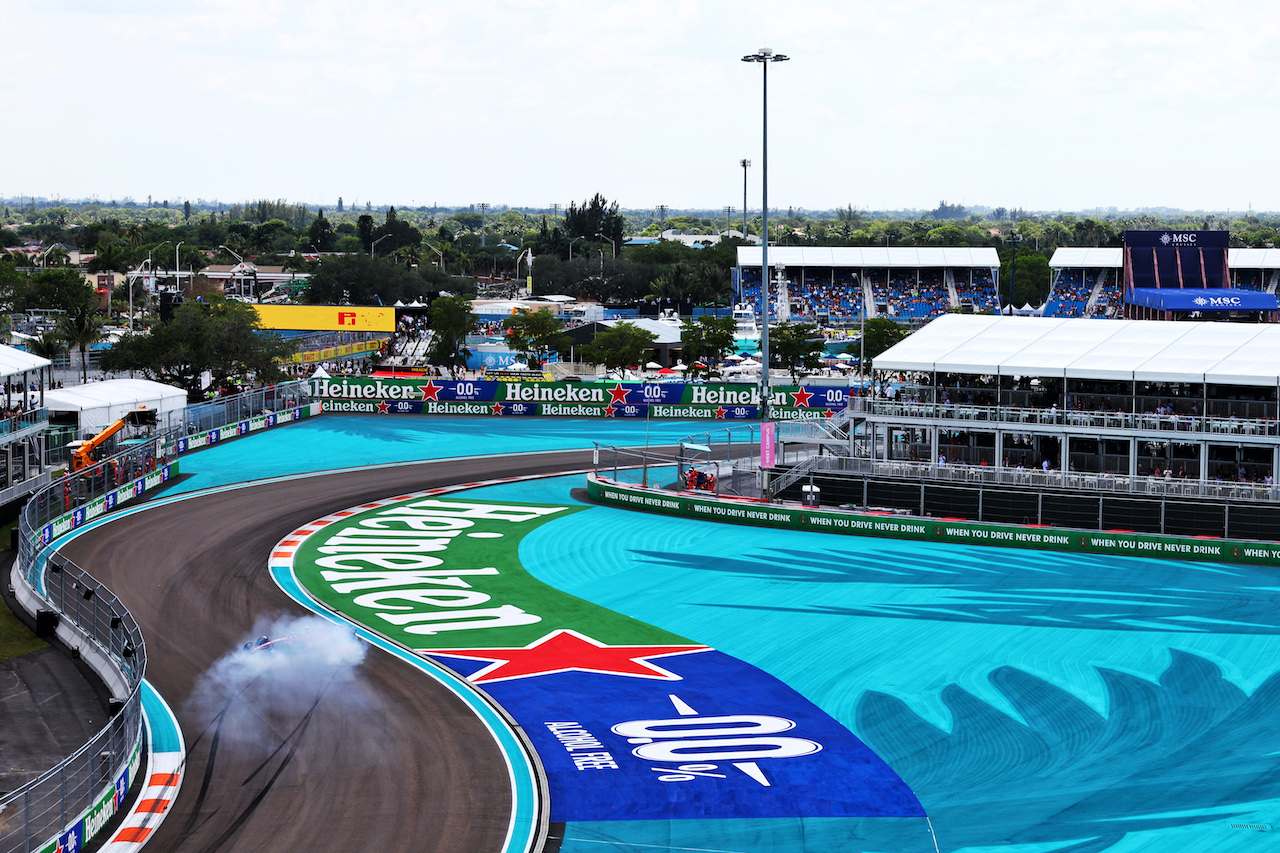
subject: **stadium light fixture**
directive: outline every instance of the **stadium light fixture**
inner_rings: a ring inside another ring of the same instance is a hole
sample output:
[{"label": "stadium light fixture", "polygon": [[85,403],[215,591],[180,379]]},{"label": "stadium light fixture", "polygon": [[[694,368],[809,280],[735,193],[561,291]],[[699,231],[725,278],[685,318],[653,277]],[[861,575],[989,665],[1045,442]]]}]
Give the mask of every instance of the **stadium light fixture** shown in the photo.
[{"label": "stadium light fixture", "polygon": [[775,53],[769,48],[759,48],[756,53],[743,56],[741,61],[761,64],[762,72],[762,227],[761,310],[761,349],[762,357],[760,422],[768,420],[770,385],[770,358],[768,342],[769,320],[769,294],[770,272],[768,262],[769,233],[768,229],[767,174],[767,68],[771,62],[789,61],[789,57]]}]

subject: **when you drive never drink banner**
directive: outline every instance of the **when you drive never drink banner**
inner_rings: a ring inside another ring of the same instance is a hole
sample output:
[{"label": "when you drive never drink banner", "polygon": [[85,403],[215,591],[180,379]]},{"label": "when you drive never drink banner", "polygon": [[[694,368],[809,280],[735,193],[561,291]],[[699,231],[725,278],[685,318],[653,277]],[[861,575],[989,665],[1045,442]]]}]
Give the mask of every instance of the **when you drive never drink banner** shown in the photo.
[{"label": "when you drive never drink banner", "polygon": [[[760,393],[754,385],[689,382],[547,382],[492,380],[451,380],[421,377],[410,379],[366,378],[319,378],[311,380],[312,399],[323,402],[324,411],[336,413],[507,416],[593,417],[731,420],[752,420],[760,418]],[[829,417],[847,405],[849,389],[845,387],[805,385],[771,388],[770,415],[779,420]]]},{"label": "when you drive never drink banner", "polygon": [[310,524],[282,542],[275,555],[288,561],[299,583],[325,605],[419,653],[435,658],[490,694],[518,721],[538,752],[550,780],[553,821],[846,817],[918,817],[924,813],[914,794],[886,763],[844,726],[786,684],[746,661],[552,588],[534,578],[520,562],[520,541],[542,525],[563,524],[571,536],[571,516],[583,507],[462,501],[417,494],[366,504]]}]

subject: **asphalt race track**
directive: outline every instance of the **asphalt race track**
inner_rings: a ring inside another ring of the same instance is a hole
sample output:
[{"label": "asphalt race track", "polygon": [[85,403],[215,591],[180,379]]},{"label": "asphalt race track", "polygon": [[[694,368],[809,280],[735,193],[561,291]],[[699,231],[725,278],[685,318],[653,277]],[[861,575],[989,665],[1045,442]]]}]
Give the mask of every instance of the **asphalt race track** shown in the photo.
[{"label": "asphalt race track", "polygon": [[[500,851],[507,832],[512,803],[506,764],[491,736],[460,700],[428,678],[407,676],[403,663],[373,648],[354,672],[358,690],[331,689],[320,677],[279,708],[232,707],[244,696],[232,696],[222,709],[193,708],[187,703],[201,675],[245,640],[262,616],[304,613],[276,587],[266,568],[271,548],[293,529],[335,510],[402,493],[494,478],[579,470],[590,465],[591,451],[563,451],[532,455],[426,462],[249,485],[194,497],[119,518],[73,539],[62,551],[112,588],[138,619],[149,653],[148,678],[175,709],[188,743],[186,782],[167,819],[148,843],[148,851],[368,850]],[[255,719],[255,737],[232,736],[220,724],[233,715]]]}]

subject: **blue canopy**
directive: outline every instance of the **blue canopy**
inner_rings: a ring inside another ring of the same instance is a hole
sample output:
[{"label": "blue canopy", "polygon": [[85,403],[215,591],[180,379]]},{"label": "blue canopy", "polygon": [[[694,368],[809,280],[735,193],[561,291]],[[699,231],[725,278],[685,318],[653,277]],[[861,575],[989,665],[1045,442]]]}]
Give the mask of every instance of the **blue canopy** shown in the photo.
[{"label": "blue canopy", "polygon": [[1127,303],[1168,311],[1278,311],[1277,296],[1259,291],[1220,288],[1136,288],[1131,289],[1126,298]]}]

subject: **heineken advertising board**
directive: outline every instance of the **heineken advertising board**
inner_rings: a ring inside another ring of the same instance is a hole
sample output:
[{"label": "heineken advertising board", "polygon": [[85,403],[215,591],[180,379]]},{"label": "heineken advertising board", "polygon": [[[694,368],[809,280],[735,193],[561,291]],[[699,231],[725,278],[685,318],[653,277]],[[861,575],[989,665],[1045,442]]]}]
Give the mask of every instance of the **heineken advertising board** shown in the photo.
[{"label": "heineken advertising board", "polygon": [[134,745],[127,764],[115,777],[94,802],[81,816],[54,839],[39,848],[39,853],[79,853],[106,826],[122,807],[127,799],[130,786],[136,777],[141,763],[141,736]]},{"label": "heineken advertising board", "polygon": [[898,516],[888,513],[865,513],[817,509],[734,500],[701,499],[625,484],[588,474],[588,494],[596,501],[614,506],[723,522],[851,535],[865,535],[938,542],[1076,552],[1105,555],[1280,566],[1280,544],[1263,542],[1022,526]]},{"label": "heineken advertising board", "polygon": [[[535,382],[531,381],[356,378],[311,379],[311,399],[322,401],[325,413],[648,418],[727,420],[759,420],[761,395],[754,385],[687,382]],[[778,421],[830,417],[848,404],[847,387],[815,386],[782,386],[772,389],[769,414]]]},{"label": "heineken advertising board", "polygon": [[521,538],[542,525],[563,522],[566,535],[573,535],[571,516],[584,507],[451,500],[419,494],[392,498],[334,514],[295,531],[273,550],[312,596],[355,621],[458,672],[501,704],[530,738],[548,774],[553,821],[922,816],[923,809],[907,785],[847,728],[781,681],[750,664],[698,642],[601,607],[541,583],[520,565]]}]

